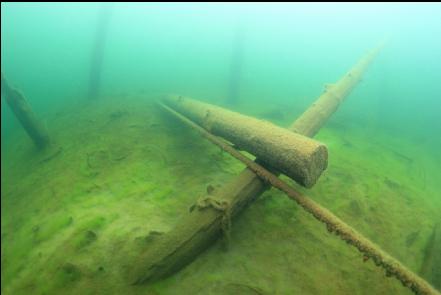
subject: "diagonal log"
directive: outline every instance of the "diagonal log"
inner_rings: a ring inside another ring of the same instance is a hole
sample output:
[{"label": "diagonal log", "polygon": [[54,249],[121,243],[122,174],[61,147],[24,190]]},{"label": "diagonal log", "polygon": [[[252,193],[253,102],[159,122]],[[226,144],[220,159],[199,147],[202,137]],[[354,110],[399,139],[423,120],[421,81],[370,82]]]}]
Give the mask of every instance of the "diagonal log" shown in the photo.
[{"label": "diagonal log", "polygon": [[[193,260],[204,250],[217,239],[225,226],[225,212],[213,206],[204,210],[193,210],[190,214],[186,215],[180,223],[168,233],[160,237],[136,260],[136,264],[129,275],[132,284],[139,284],[154,281],[172,274]],[[336,83],[325,91],[310,108],[295,121],[290,130],[311,137],[315,135],[320,128],[337,109],[341,102],[345,99],[360,80],[363,74],[380,49],[380,46],[370,51],[344,76]],[[264,182],[250,169],[246,167],[238,176],[215,192],[213,197],[219,202],[228,203],[228,215],[234,217],[266,190],[270,187]],[[209,193],[207,199],[212,198]]]},{"label": "diagonal log", "polygon": [[43,149],[49,146],[51,141],[47,130],[43,123],[39,120],[31,108],[24,95],[18,90],[10,85],[1,72],[1,93],[5,98],[5,99],[15,116],[21,124],[24,129],[34,143],[39,149]]}]

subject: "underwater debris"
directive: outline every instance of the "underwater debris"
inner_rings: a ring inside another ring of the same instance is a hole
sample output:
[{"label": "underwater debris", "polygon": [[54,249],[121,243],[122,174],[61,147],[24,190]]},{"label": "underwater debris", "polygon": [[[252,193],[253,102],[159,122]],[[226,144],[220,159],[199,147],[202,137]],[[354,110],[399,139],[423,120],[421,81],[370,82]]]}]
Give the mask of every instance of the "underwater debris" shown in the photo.
[{"label": "underwater debris", "polygon": [[[423,279],[408,269],[397,260],[383,251],[380,247],[373,243],[340,219],[331,212],[309,198],[294,190],[292,187],[262,166],[257,161],[253,161],[234,149],[230,145],[203,128],[182,115],[163,105],[163,107],[177,117],[186,124],[195,129],[206,138],[218,146],[243,163],[265,182],[282,191],[318,220],[325,224],[329,232],[334,233],[349,245],[351,245],[368,257],[373,259],[374,263],[384,269],[387,277],[393,276],[399,280],[402,284],[410,289],[417,294],[437,294],[438,292],[428,283]],[[135,284],[141,283],[151,279],[155,274],[149,273],[147,277],[138,278]],[[218,206],[219,201],[224,199],[218,197],[213,205],[209,196],[201,200],[204,201],[209,200],[209,206]]]},{"label": "underwater debris", "polygon": [[[221,223],[222,213],[215,210],[196,210],[188,215],[161,239],[161,243],[156,243],[147,251],[141,254],[136,261],[131,278],[132,284],[140,284],[160,279],[173,273],[189,263],[218,238],[221,231]],[[352,78],[344,77],[337,82],[333,90],[342,94],[339,100],[328,94],[322,94],[313,105],[291,125],[290,130],[308,136],[314,136],[331,115],[335,112],[339,105],[355,86],[380,49],[380,47],[368,52],[350,71]],[[260,195],[270,187],[263,181],[250,169],[246,168],[235,178],[217,190],[216,194],[230,201],[232,217],[238,214]]]},{"label": "underwater debris", "polygon": [[181,98],[175,95],[168,95],[162,100],[166,106],[183,115],[188,117],[195,122],[211,133],[224,138],[240,146],[245,150],[253,154],[266,163],[274,167],[300,184],[308,188],[312,187],[326,168],[328,156],[326,146],[314,140],[302,135],[294,133],[265,121],[246,116],[217,106],[205,103],[189,98]]},{"label": "underwater debris", "polygon": [[39,149],[43,149],[50,146],[51,141],[48,133],[43,123],[38,120],[36,116],[32,110],[25,97],[21,92],[14,88],[10,86],[2,72],[1,75],[1,94],[4,96],[7,103],[18,120],[27,133],[34,143]]},{"label": "underwater debris", "polygon": [[[222,232],[223,236],[223,249],[228,250],[230,238],[231,226],[231,207],[228,199],[223,199],[215,196],[211,194],[214,189],[212,189],[208,195],[202,197],[197,200],[196,204],[190,207],[190,213],[197,207],[200,211],[207,208],[212,208],[221,212],[222,212],[221,227]],[[211,186],[207,187],[207,190]]]},{"label": "underwater debris", "polygon": [[100,90],[102,67],[102,61],[104,54],[103,54],[107,37],[110,19],[111,14],[112,10],[112,6],[107,3],[107,4],[100,7],[94,41],[94,45],[92,53],[92,59],[90,71],[89,82],[88,95],[89,99],[94,99],[98,98]]}]

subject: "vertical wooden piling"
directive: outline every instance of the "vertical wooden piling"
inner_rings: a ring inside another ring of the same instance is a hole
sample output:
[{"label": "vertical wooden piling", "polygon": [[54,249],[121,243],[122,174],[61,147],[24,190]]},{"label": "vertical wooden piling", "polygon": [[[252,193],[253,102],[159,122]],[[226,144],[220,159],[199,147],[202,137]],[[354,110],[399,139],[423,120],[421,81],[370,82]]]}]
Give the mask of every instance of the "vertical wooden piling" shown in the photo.
[{"label": "vertical wooden piling", "polygon": [[242,27],[238,27],[235,33],[233,43],[233,49],[232,53],[230,70],[229,85],[227,97],[227,103],[231,105],[236,104],[239,98],[240,82],[242,74],[243,62],[243,53],[244,35]]},{"label": "vertical wooden piling", "polygon": [[89,99],[96,99],[99,95],[100,86],[102,69],[102,65],[104,50],[108,32],[108,29],[111,12],[112,9],[111,4],[104,4],[100,7],[97,24],[91,62],[90,75],[88,95]]},{"label": "vertical wooden piling", "polygon": [[10,86],[2,72],[1,74],[1,93],[4,97],[7,103],[16,117],[32,140],[37,147],[41,149],[46,148],[50,143],[50,138],[46,129],[43,123],[39,121],[22,93],[16,89]]}]

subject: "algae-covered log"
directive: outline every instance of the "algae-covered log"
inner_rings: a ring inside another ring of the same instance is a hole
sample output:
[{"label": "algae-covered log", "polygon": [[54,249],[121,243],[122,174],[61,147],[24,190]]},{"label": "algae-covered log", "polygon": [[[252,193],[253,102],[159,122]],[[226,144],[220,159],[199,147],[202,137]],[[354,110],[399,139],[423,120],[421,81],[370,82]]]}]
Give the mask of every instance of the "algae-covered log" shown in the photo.
[{"label": "algae-covered log", "polygon": [[93,50],[90,70],[89,85],[88,93],[89,99],[96,99],[99,95],[102,68],[102,64],[105,46],[108,33],[109,23],[112,10],[112,4],[107,3],[103,3],[99,10]]},{"label": "algae-covered log", "polygon": [[47,147],[50,143],[50,138],[46,129],[42,122],[38,120],[24,96],[21,92],[9,85],[9,84],[1,72],[1,92],[12,111],[34,143],[38,148],[43,148]]},{"label": "algae-covered log", "polygon": [[[378,266],[383,268],[386,272],[386,276],[393,276],[401,282],[406,287],[412,290],[415,294],[440,295],[429,283],[408,269],[397,260],[383,251],[381,248],[372,242],[325,208],[306,196],[298,192],[287,183],[258,163],[253,161],[235,149],[220,138],[210,133],[187,118],[176,112],[164,105],[160,105],[166,110],[179,119],[185,124],[197,131],[207,139],[243,163],[261,178],[286,194],[305,210],[315,217],[319,221],[325,224],[330,233],[334,233],[347,243],[357,248],[363,255],[363,262],[370,258]],[[428,260],[432,260],[436,253],[441,253],[434,245],[436,240],[436,226],[429,243]],[[216,206],[223,204],[219,203]]]},{"label": "algae-covered log", "polygon": [[[130,274],[130,281],[137,284],[149,282],[168,276],[190,262],[220,236],[224,222],[225,212],[214,207],[209,207],[204,210],[194,210],[183,218],[179,224],[169,232],[158,238],[156,242],[149,246],[141,256],[135,261],[136,265]],[[250,169],[246,168],[236,177],[218,190],[207,195],[207,199],[214,198],[219,200],[224,199],[229,202],[231,217],[235,216],[269,187]],[[348,95],[350,91],[357,83],[379,50],[375,49],[366,55],[339,81],[334,86],[334,91]],[[296,128],[297,132],[307,136],[312,136],[317,132],[312,129],[300,126]],[[324,97],[333,98],[325,92],[317,101],[322,101]],[[323,122],[320,127],[329,117],[319,116]],[[337,107],[341,101],[337,103],[333,100]]]},{"label": "algae-covered log", "polygon": [[213,134],[220,136],[230,141],[242,149],[251,153],[267,164],[295,180],[302,185],[309,188],[313,186],[321,174],[327,167],[327,149],[323,144],[304,136],[276,126],[269,122],[260,120],[227,110],[219,107],[181,96],[173,95],[169,95],[162,100],[171,108],[194,121]]}]

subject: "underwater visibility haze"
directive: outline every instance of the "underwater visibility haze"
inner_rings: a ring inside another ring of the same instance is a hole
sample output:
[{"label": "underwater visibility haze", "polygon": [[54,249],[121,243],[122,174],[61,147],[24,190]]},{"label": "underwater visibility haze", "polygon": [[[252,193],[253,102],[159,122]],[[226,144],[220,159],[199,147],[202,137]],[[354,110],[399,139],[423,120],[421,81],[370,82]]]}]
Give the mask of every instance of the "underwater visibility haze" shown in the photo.
[{"label": "underwater visibility haze", "polygon": [[1,2],[1,294],[361,294],[440,294],[441,282],[441,3],[15,3]]}]

